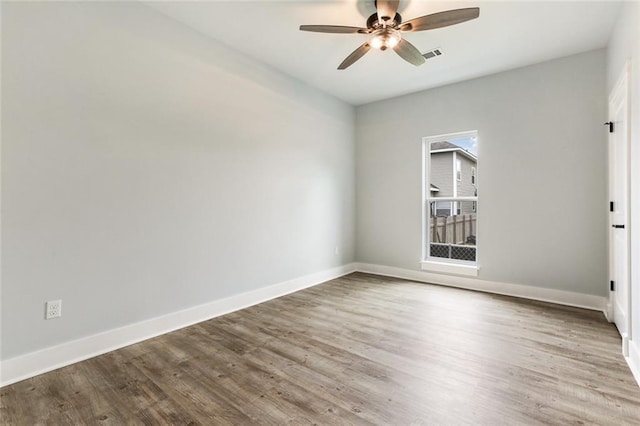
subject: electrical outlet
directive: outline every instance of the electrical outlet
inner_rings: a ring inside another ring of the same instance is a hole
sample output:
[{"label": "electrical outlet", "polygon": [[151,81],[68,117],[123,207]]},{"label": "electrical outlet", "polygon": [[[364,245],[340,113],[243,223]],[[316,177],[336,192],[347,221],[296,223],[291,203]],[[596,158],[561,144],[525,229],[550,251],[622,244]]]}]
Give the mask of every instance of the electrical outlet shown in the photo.
[{"label": "electrical outlet", "polygon": [[46,312],[45,319],[51,319],[59,317],[61,317],[62,301],[60,300],[56,300],[54,301],[50,301],[46,302]]}]

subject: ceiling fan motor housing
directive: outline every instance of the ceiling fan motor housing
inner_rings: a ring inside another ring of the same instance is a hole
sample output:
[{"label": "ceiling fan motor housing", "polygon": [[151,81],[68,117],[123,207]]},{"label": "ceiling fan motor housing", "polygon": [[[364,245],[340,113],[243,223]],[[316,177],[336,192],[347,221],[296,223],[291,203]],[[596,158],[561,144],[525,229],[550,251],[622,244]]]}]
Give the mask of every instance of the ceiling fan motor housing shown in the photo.
[{"label": "ceiling fan motor housing", "polygon": [[[371,29],[376,29],[382,26],[379,21],[377,13],[374,13],[367,19],[366,26]],[[402,23],[402,19],[400,14],[396,13],[395,17],[391,20],[387,21],[387,26],[397,27]]]}]

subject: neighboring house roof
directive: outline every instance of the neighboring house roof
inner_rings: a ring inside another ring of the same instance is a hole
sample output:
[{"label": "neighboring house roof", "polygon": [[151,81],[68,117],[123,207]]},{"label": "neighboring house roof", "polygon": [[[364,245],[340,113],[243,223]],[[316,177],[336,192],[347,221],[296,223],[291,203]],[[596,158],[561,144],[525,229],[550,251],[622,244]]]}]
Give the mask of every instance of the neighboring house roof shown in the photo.
[{"label": "neighboring house roof", "polygon": [[460,149],[462,148],[458,146],[447,141],[442,141],[438,142],[433,142],[431,145],[431,151],[435,151],[447,149]]},{"label": "neighboring house roof", "polygon": [[456,152],[458,152],[467,157],[477,163],[477,158],[475,155],[461,147],[447,141],[441,141],[439,142],[433,142],[431,145],[431,153]]},{"label": "neighboring house roof", "polygon": [[437,185],[430,184],[430,192],[438,192],[440,191],[439,187],[435,186]]}]

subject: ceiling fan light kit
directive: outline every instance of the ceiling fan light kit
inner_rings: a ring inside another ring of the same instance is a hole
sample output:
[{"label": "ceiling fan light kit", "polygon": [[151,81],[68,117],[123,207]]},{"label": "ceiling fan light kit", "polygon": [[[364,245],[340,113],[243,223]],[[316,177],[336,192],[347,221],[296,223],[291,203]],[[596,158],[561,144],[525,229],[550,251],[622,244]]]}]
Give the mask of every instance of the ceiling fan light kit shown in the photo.
[{"label": "ceiling fan light kit", "polygon": [[450,26],[478,18],[479,14],[479,8],[468,8],[451,10],[432,14],[413,19],[403,23],[401,17],[397,12],[399,0],[378,0],[374,2],[377,11],[367,19],[366,28],[358,27],[327,25],[301,25],[300,30],[305,31],[340,34],[367,34],[371,35],[370,39],[355,50],[338,66],[339,70],[346,69],[367,53],[372,47],[383,51],[390,48],[406,61],[417,66],[425,63],[425,58],[415,46],[402,37],[402,32],[411,32],[422,31]]},{"label": "ceiling fan light kit", "polygon": [[396,30],[392,28],[383,28],[376,30],[372,33],[373,35],[369,41],[372,47],[383,51],[389,48],[394,48],[400,41],[402,37],[400,31]]}]

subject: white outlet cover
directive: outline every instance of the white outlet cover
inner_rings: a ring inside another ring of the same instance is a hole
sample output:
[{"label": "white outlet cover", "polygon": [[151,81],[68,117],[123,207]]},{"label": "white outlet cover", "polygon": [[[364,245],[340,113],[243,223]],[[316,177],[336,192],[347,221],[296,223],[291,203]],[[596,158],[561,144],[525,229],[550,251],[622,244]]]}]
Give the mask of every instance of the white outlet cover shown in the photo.
[{"label": "white outlet cover", "polygon": [[45,319],[51,319],[61,317],[62,301],[60,300],[56,300],[54,301],[50,301],[46,302],[46,310]]}]

